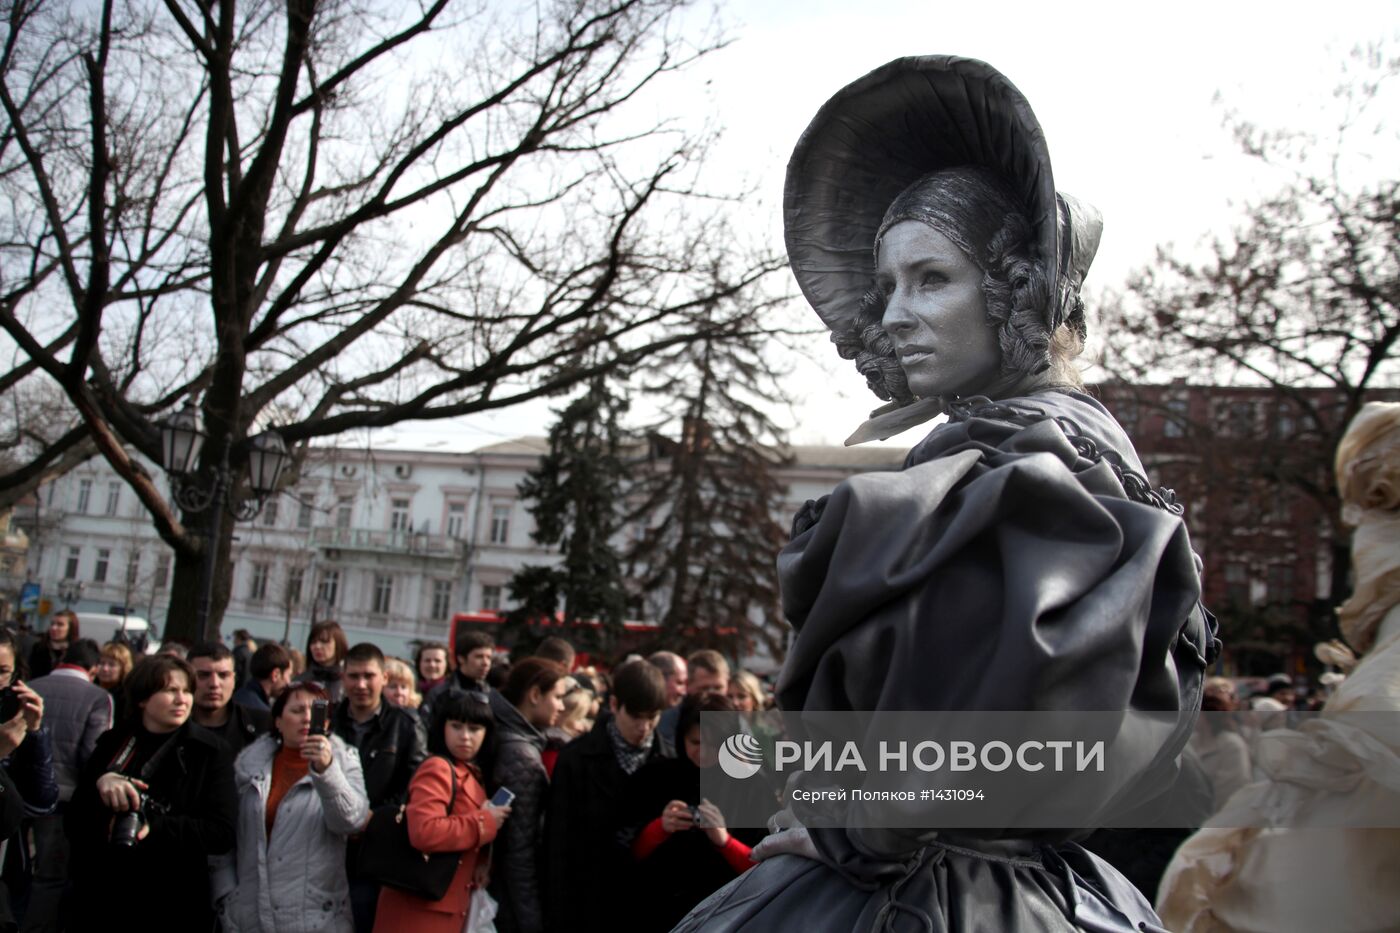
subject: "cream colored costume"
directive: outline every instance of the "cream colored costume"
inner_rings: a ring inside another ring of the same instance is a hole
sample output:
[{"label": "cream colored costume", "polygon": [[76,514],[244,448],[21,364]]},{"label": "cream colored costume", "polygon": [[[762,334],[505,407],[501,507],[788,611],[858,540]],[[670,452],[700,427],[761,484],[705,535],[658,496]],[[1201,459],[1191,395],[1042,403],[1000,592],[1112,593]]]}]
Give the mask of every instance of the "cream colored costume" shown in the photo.
[{"label": "cream colored costume", "polygon": [[1362,660],[1326,704],[1323,716],[1297,730],[1280,730],[1262,735],[1256,764],[1267,777],[1243,788],[1228,801],[1218,823],[1242,825],[1259,812],[1279,813],[1292,829],[1206,828],[1189,839],[1175,855],[1159,890],[1158,910],[1165,927],[1178,933],[1325,931],[1343,933],[1400,930],[1400,829],[1338,829],[1339,823],[1363,824],[1367,813],[1393,812],[1400,801],[1400,715],[1390,725],[1370,717],[1363,726],[1327,718],[1330,712],[1400,712],[1400,404],[1371,403],[1356,417],[1339,447],[1336,468],[1346,521],[1356,527],[1353,543],[1355,593],[1339,610],[1341,630]]}]

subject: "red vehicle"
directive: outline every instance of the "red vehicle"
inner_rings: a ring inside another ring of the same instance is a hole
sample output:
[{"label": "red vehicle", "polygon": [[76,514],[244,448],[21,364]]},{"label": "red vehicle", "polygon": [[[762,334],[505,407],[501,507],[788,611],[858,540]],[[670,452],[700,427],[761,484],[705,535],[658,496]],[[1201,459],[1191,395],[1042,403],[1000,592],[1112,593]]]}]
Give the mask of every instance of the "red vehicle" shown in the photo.
[{"label": "red vehicle", "polygon": [[[480,610],[472,612],[459,612],[452,616],[449,629],[449,644],[455,644],[459,633],[466,631],[482,631],[493,636],[499,647],[502,643],[506,613],[498,610]],[[633,620],[623,622],[624,632],[615,648],[618,655],[644,650],[660,635],[661,628],[658,623]],[[579,630],[598,629],[601,623],[596,620],[580,620],[568,625],[564,622],[560,613],[555,618],[539,617],[526,623],[543,638],[554,634],[574,642],[584,641],[575,632],[582,634]],[[576,663],[581,666],[590,663],[587,652],[580,652]]]}]

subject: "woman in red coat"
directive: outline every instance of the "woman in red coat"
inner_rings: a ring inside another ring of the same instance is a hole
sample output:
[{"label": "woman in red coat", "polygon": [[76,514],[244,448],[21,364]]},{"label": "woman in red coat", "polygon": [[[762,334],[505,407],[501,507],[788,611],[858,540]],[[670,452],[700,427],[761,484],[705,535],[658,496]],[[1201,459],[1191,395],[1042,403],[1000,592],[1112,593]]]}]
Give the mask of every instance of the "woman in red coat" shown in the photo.
[{"label": "woman in red coat", "polygon": [[[442,899],[433,902],[386,886],[381,889],[375,923],[375,931],[413,930],[417,933],[461,933],[467,921],[474,890],[486,882],[482,851],[496,836],[511,808],[490,806],[474,758],[483,747],[495,722],[488,703],[470,694],[450,690],[436,705],[428,743],[432,755],[419,767],[410,784],[407,812],[409,838],[413,846],[424,853],[457,852],[462,854],[449,889]],[[455,800],[452,795],[454,771],[456,784]]]}]

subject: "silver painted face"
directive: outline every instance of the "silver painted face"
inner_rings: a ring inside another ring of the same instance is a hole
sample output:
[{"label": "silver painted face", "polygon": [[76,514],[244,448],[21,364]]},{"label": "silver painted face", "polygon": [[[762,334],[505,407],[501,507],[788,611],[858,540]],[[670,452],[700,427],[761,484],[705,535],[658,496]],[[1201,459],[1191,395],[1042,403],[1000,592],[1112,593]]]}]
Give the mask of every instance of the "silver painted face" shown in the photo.
[{"label": "silver painted face", "polygon": [[980,267],[945,236],[927,224],[905,220],[891,227],[880,242],[875,281],[887,304],[881,324],[893,342],[911,391],[921,398],[979,395],[1000,376],[1001,353],[995,332],[988,321]]}]

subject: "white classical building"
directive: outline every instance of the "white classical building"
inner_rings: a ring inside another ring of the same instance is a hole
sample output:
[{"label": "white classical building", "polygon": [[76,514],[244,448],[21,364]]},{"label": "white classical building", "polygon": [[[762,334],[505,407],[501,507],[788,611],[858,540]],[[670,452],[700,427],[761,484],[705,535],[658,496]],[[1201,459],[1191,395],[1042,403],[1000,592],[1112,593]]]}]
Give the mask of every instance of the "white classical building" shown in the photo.
[{"label": "white classical building", "polygon": [[[352,641],[373,640],[391,653],[408,653],[413,642],[444,639],[453,612],[509,608],[508,582],[519,567],[557,560],[555,553],[532,542],[532,520],[517,486],[547,448],[544,437],[525,437],[466,452],[333,448],[314,449],[297,484],[267,503],[254,520],[238,524],[233,549],[235,565],[231,598],[222,631],[246,628],[258,639],[287,639],[300,646],[313,619],[335,618]],[[132,490],[98,457],[39,490],[37,509],[15,517],[29,535],[28,578],[41,584],[45,600],[54,609],[70,606],[79,612],[128,612],[164,626],[173,558]],[[820,497],[853,472],[898,469],[906,451],[892,448],[795,447],[793,466],[780,472],[789,493],[779,521],[785,527],[805,499]]]}]

